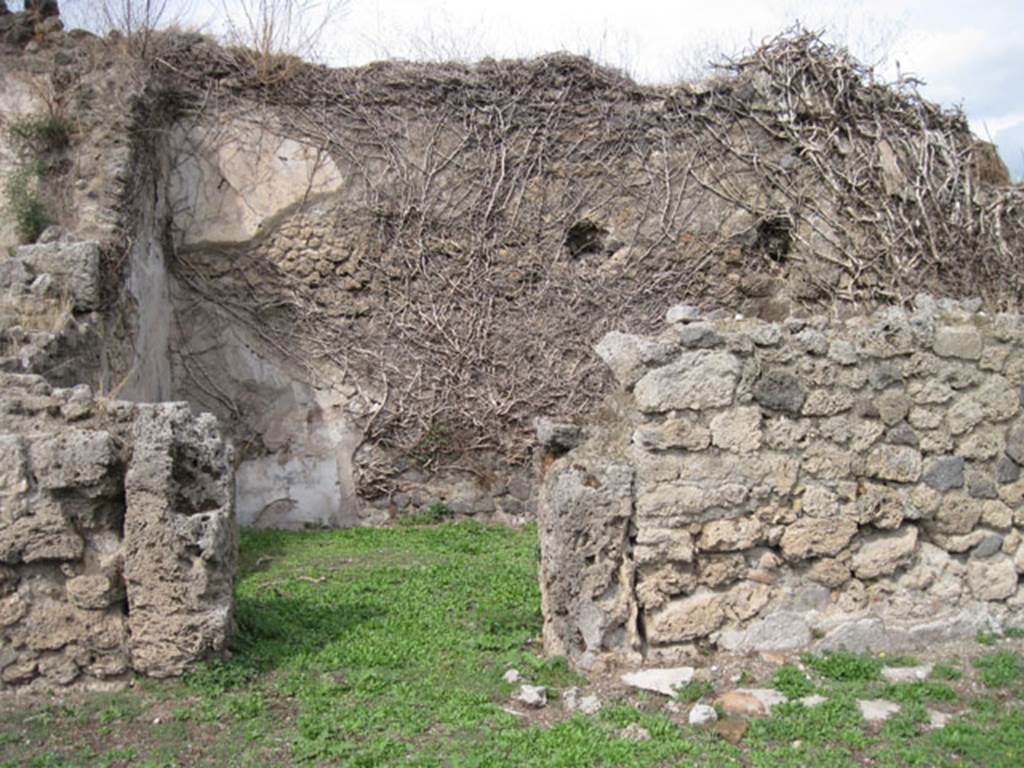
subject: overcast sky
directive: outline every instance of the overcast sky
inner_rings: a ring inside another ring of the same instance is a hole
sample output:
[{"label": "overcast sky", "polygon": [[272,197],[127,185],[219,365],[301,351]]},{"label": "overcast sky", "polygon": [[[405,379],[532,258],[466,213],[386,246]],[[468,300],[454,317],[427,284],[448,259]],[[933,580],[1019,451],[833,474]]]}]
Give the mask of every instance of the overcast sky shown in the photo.
[{"label": "overcast sky", "polygon": [[[822,30],[891,77],[898,68],[926,80],[925,95],[945,105],[961,104],[978,136],[995,141],[1016,179],[1024,177],[1024,36],[1024,0],[862,0],[815,1],[807,0],[508,0],[496,4],[478,0],[346,0],[344,13],[336,14],[322,39],[323,54],[332,65],[353,65],[388,57],[463,58],[526,56],[558,50],[584,53],[621,68],[642,82],[669,82],[689,73],[717,52],[733,53],[774,34],[798,20],[810,28]],[[257,5],[261,0],[191,0],[193,19],[218,32],[225,3]],[[324,5],[331,0],[277,0]],[[95,0],[69,0],[61,5],[92,4]]]}]

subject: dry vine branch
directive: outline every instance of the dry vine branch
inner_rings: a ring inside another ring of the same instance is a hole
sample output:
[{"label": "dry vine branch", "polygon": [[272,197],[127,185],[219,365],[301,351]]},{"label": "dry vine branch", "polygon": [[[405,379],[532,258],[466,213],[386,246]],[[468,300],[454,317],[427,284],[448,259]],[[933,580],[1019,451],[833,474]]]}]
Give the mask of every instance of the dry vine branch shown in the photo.
[{"label": "dry vine branch", "polygon": [[608,377],[589,350],[609,330],[651,331],[669,304],[683,301],[773,316],[781,305],[826,309],[837,303],[903,302],[922,288],[941,295],[983,295],[994,305],[1019,306],[1022,298],[1022,192],[976,172],[986,150],[973,139],[960,112],[946,112],[920,98],[913,82],[878,83],[870,70],[803,30],[795,30],[724,66],[715,80],[677,88],[643,88],[584,59],[556,55],[527,62],[486,61],[474,66],[391,63],[344,71],[302,66],[281,83],[253,82],[243,54],[193,42],[160,51],[162,85],[188,110],[219,114],[247,108],[272,117],[279,131],[328,152],[346,179],[345,193],[328,206],[294,216],[330,226],[329,247],[345,257],[299,256],[268,241],[234,255],[234,271],[227,275],[209,268],[217,254],[198,254],[185,264],[190,284],[312,370],[317,362],[343,368],[356,382],[388,382],[374,399],[360,492],[384,492],[399,454],[424,466],[472,465],[478,452],[518,463],[528,458],[532,417],[542,412],[571,418],[590,410],[608,388]]}]

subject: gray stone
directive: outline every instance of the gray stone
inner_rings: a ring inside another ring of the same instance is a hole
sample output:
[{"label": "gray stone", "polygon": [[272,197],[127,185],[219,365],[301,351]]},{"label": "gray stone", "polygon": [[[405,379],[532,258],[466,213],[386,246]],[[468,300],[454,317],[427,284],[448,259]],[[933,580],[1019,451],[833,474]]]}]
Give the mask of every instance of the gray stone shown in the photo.
[{"label": "gray stone", "polygon": [[68,290],[74,302],[75,308],[81,311],[87,311],[99,308],[101,299],[100,278],[100,253],[99,244],[95,242],[57,243],[20,246],[16,251],[16,258],[26,265],[34,275],[49,274]]},{"label": "gray stone", "polygon": [[951,489],[963,487],[965,462],[963,458],[955,456],[946,456],[933,459],[929,462],[922,477],[923,481],[930,487],[938,491],[943,492]]},{"label": "gray stone", "polygon": [[646,413],[685,409],[700,410],[725,406],[731,404],[741,369],[739,359],[727,352],[713,352],[699,350],[681,354],[676,361],[647,373],[635,386],[635,394],[637,405],[641,411]]},{"label": "gray stone", "polygon": [[833,361],[845,366],[855,365],[858,361],[858,358],[855,347],[850,343],[842,340],[833,340],[829,347],[828,358]]},{"label": "gray stone", "polygon": [[906,683],[921,682],[928,679],[933,668],[932,664],[921,665],[908,667],[884,667],[881,671],[882,677],[887,681],[891,683]]},{"label": "gray stone", "polygon": [[810,355],[821,356],[827,355],[829,350],[829,343],[827,338],[819,331],[812,329],[805,329],[794,337],[793,341],[796,348]]},{"label": "gray stone", "polygon": [[857,523],[852,520],[843,518],[803,518],[788,526],[782,536],[780,542],[785,557],[789,560],[805,559],[811,557],[834,556],[847,546],[857,531]]},{"label": "gray stone", "polygon": [[762,619],[752,622],[744,630],[730,629],[722,632],[718,644],[726,650],[742,653],[756,651],[776,652],[800,649],[808,646],[812,638],[811,628],[801,613],[780,611],[769,615]]},{"label": "gray stone", "polygon": [[970,557],[980,559],[987,558],[1001,551],[1004,539],[1003,536],[993,532],[983,533],[983,538],[970,552]]},{"label": "gray stone", "polygon": [[878,445],[868,455],[865,462],[864,472],[867,476],[890,481],[905,483],[916,483],[921,476],[922,460],[921,454],[915,449],[905,446]]},{"label": "gray stone", "polygon": [[581,695],[580,688],[572,687],[563,692],[560,699],[564,708],[567,712],[579,712],[590,717],[596,714],[602,709],[602,704],[599,698],[594,694]]},{"label": "gray stone", "polygon": [[886,442],[895,445],[903,445],[918,448],[920,444],[919,437],[913,428],[908,424],[904,422],[897,425],[888,430],[885,436]]},{"label": "gray stone", "polygon": [[525,706],[537,709],[545,707],[548,701],[546,688],[543,686],[535,686],[523,684],[517,693],[513,696],[513,700]]},{"label": "gray stone", "polygon": [[1018,575],[1012,559],[1008,556],[1000,555],[984,559],[969,559],[967,566],[967,580],[973,594],[980,600],[993,601],[1005,600],[1016,593],[1018,585]]},{"label": "gray stone", "polygon": [[711,441],[711,432],[694,418],[669,418],[662,422],[646,423],[638,426],[633,435],[633,442],[648,450],[665,450],[680,448],[691,451],[698,451],[707,448]]},{"label": "gray stone", "polygon": [[871,383],[874,389],[883,390],[888,387],[903,381],[903,374],[900,368],[888,363],[881,363],[871,372]]},{"label": "gray stone", "polygon": [[882,533],[866,536],[860,548],[854,555],[852,561],[852,570],[859,579],[869,579],[891,574],[911,560],[917,548],[918,528],[913,525],[906,525],[892,533]]},{"label": "gray stone", "polygon": [[[216,419],[209,414],[193,415],[184,402],[139,406],[133,433],[135,445],[125,482],[127,505],[125,521],[125,571],[133,668],[153,677],[178,676],[206,656],[225,652],[233,629],[234,575],[238,549],[238,534],[234,508],[233,452],[220,436]],[[182,583],[185,572],[190,582],[187,590]]]},{"label": "gray stone", "polygon": [[781,370],[770,370],[763,374],[754,385],[753,394],[755,400],[763,407],[793,415],[800,415],[807,393],[796,376]]},{"label": "gray stone", "polygon": [[1018,424],[1008,432],[1005,449],[1005,454],[1011,458],[1017,465],[1024,465],[1024,424]]},{"label": "gray stone", "polygon": [[983,499],[998,499],[998,489],[996,483],[988,473],[976,470],[966,472],[966,482],[969,494],[972,498]]},{"label": "gray stone", "polygon": [[710,325],[703,323],[695,323],[680,327],[671,334],[671,338],[677,341],[680,346],[687,349],[708,349],[724,345],[724,338]]},{"label": "gray stone", "polygon": [[898,714],[901,710],[901,705],[890,701],[879,699],[874,700],[858,700],[857,704],[863,718],[867,723],[876,723],[885,721]]},{"label": "gray stone", "polygon": [[648,366],[661,364],[669,360],[675,351],[675,347],[668,343],[649,339],[639,336],[614,331],[605,335],[594,347],[594,351],[608,366],[619,383],[626,388],[633,386],[647,371]]},{"label": "gray stone", "polygon": [[538,441],[542,446],[555,451],[562,452],[570,450],[578,445],[582,439],[582,432],[579,426],[570,423],[556,421],[546,417],[537,417],[534,422],[535,430]]},{"label": "gray stone", "polygon": [[622,682],[631,687],[662,694],[674,698],[678,689],[684,687],[692,681],[695,673],[694,667],[677,667],[675,668],[657,668],[645,669],[621,675]]},{"label": "gray stone", "polygon": [[1014,483],[1020,479],[1021,471],[1020,466],[1014,461],[1007,456],[1001,456],[996,463],[996,479],[999,484],[1006,485]]},{"label": "gray stone", "polygon": [[857,653],[872,652],[894,646],[892,634],[887,629],[884,622],[877,618],[861,618],[841,622],[826,633],[825,637],[818,641],[815,647],[820,652],[841,650]]},{"label": "gray stone", "polygon": [[977,360],[981,358],[984,343],[979,330],[971,325],[939,327],[936,331],[933,347],[935,353],[941,357],[951,357],[969,360]]},{"label": "gray stone", "polygon": [[701,727],[716,722],[718,718],[717,712],[714,707],[706,704],[695,704],[690,710],[688,717],[688,724],[695,727]]},{"label": "gray stone", "polygon": [[928,730],[939,730],[945,728],[954,717],[955,715],[928,708],[927,712],[929,720],[927,727]]},{"label": "gray stone", "polygon": [[506,683],[513,684],[522,681],[521,673],[517,669],[511,668],[504,673],[502,677]]},{"label": "gray stone", "polygon": [[684,324],[698,321],[701,317],[701,312],[699,308],[695,306],[687,304],[675,304],[667,310],[665,318],[668,323],[680,323]]}]

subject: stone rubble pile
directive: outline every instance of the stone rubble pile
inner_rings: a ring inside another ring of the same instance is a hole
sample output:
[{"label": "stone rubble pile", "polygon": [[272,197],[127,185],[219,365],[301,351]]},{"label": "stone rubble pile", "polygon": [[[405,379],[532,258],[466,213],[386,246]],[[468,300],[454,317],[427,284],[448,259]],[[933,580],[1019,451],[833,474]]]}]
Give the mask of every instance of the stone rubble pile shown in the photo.
[{"label": "stone rubble pile", "polygon": [[893,308],[843,321],[814,318],[771,323],[741,318],[703,322],[694,312],[672,310],[665,331],[652,339],[611,332],[595,347],[621,384],[582,444],[547,468],[539,501],[545,648],[586,670],[605,663],[669,663],[689,657],[704,644],[738,652],[845,648],[852,651],[912,648],[1018,620],[1024,599],[1018,583],[1024,568],[1024,415],[1024,322],[1014,314],[985,315],[975,305],[919,297],[912,312]]}]

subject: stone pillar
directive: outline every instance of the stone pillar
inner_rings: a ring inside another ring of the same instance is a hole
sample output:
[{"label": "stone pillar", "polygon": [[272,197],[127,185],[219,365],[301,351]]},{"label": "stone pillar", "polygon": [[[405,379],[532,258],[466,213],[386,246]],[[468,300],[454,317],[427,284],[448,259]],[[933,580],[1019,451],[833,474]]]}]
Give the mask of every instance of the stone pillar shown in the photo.
[{"label": "stone pillar", "polygon": [[234,507],[232,450],[221,438],[215,418],[209,414],[193,415],[184,403],[141,405],[134,427],[134,452],[126,476],[125,571],[133,668],[138,672],[155,677],[180,676],[193,662],[224,651],[233,628],[233,577],[237,558],[238,538]]}]

